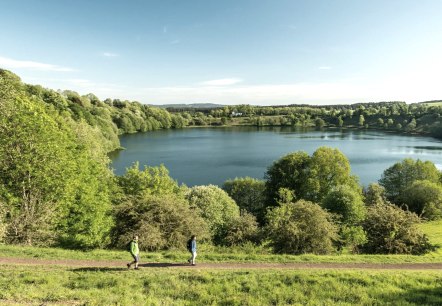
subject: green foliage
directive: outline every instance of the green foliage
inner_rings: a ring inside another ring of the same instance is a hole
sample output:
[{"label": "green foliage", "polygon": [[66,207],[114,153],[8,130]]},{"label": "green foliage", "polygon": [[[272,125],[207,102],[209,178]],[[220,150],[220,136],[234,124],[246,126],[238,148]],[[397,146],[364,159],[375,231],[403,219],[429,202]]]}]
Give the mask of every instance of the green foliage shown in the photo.
[{"label": "green foliage", "polygon": [[248,242],[256,242],[258,239],[259,230],[257,221],[255,216],[243,210],[240,216],[232,220],[225,226],[221,235],[221,244],[223,245],[230,246],[241,245]]},{"label": "green foliage", "polygon": [[350,225],[354,225],[358,224],[365,218],[366,212],[366,208],[365,208],[361,193],[359,193],[353,189],[348,186],[342,185],[331,190],[323,200],[321,206],[330,212],[337,214],[341,217],[341,221],[346,224]]},{"label": "green foliage", "polygon": [[226,192],[218,187],[213,185],[209,185],[207,186],[197,186],[190,188],[187,192],[186,196],[192,208],[195,208],[196,213],[200,215],[207,223],[209,225],[210,231],[215,242],[220,242],[223,238],[223,234],[224,230],[231,222],[239,217],[239,209],[234,200],[230,198]]},{"label": "green foliage", "polygon": [[397,163],[385,170],[379,182],[385,189],[387,199],[396,204],[401,204],[401,196],[407,188],[411,186],[416,180],[427,180],[434,183],[440,182],[440,173],[432,162],[428,161],[415,160],[407,158],[402,161]]},{"label": "green foliage", "polygon": [[363,227],[367,235],[367,242],[360,247],[364,253],[381,254],[425,254],[435,248],[430,244],[426,235],[424,235],[418,227],[420,220],[418,216],[413,213],[403,210],[394,205],[388,204],[382,205],[373,205],[368,207],[367,217],[363,223]]},{"label": "green foliage", "polygon": [[120,187],[125,195],[134,196],[154,195],[171,194],[179,193],[180,189],[176,181],[171,178],[167,169],[163,164],[158,167],[151,167],[145,166],[143,171],[139,169],[139,164],[137,161],[132,167],[128,168],[123,176],[117,178]]},{"label": "green foliage", "polygon": [[337,226],[333,224],[330,214],[325,211],[318,205],[307,201],[301,200],[295,203],[286,203],[272,209],[268,212],[267,219],[267,224],[265,231],[272,247],[276,253],[301,254],[305,253],[324,254],[331,253],[334,249],[334,243],[338,238],[338,230]]},{"label": "green foliage", "polygon": [[58,128],[61,123],[47,114],[42,104],[30,100],[25,94],[19,81],[5,71],[0,71],[0,95],[1,99],[0,136],[0,189],[6,205],[7,215],[7,230],[6,241],[18,243],[37,244],[45,244],[53,242],[55,238],[54,229],[60,216],[60,207],[66,205],[72,194],[70,186],[71,178],[74,174],[75,163],[71,149],[74,145],[72,137],[66,127]]},{"label": "green foliage", "polygon": [[367,206],[371,205],[382,204],[386,204],[387,202],[385,194],[385,188],[376,183],[371,183],[364,192],[365,198],[365,203]]},{"label": "green foliage", "polygon": [[306,152],[297,152],[289,154],[274,162],[268,169],[265,176],[266,180],[267,202],[273,206],[277,204],[279,192],[281,188],[289,189],[293,194],[295,199],[303,199],[320,202],[331,190],[337,186],[342,185],[348,186],[359,193],[360,188],[355,177],[351,175],[349,162],[345,155],[338,150],[326,147],[319,147],[310,158]]},{"label": "green foliage", "polygon": [[313,154],[310,161],[308,170],[308,175],[305,189],[304,198],[315,202],[319,202],[334,188],[341,185],[350,186],[353,190],[360,190],[356,177],[352,176],[351,173],[350,164],[347,158],[341,151],[327,147],[319,147]]},{"label": "green foliage", "polygon": [[105,245],[111,221],[109,216],[110,196],[108,188],[112,181],[107,165],[108,160],[102,147],[93,141],[94,134],[90,126],[61,117],[53,107],[48,107],[38,94],[38,88],[33,91],[37,94],[30,96],[18,78],[8,72],[0,70],[0,106],[1,110],[0,123],[0,197],[4,203],[6,230],[5,241],[12,243],[50,245],[54,243],[67,243],[69,247],[96,247]]},{"label": "green foliage", "polygon": [[400,195],[401,203],[405,204],[408,209],[413,212],[427,219],[431,220],[438,219],[442,217],[442,187],[440,184],[436,183],[426,180],[420,181],[419,180],[413,182],[409,187],[405,189],[402,195]]},{"label": "green foliage", "polygon": [[123,248],[135,233],[139,236],[139,244],[141,250],[159,250],[175,248],[185,249],[186,240],[192,235],[196,235],[201,242],[210,238],[207,224],[199,215],[183,198],[172,194],[164,195],[160,196],[156,195],[147,195],[135,197],[127,197],[125,201],[115,207],[115,217],[116,223],[112,233],[112,244],[117,247]]},{"label": "green foliage", "polygon": [[236,178],[233,180],[229,180],[225,181],[222,188],[227,192],[230,197],[234,200],[241,210],[246,210],[252,214],[261,222],[263,221],[265,213],[265,181],[247,177],[243,178]]},{"label": "green foliage", "polygon": [[267,169],[265,176],[266,182],[265,182],[267,197],[267,201],[271,206],[276,206],[278,202],[278,196],[280,188],[286,188],[294,192],[296,199],[299,199],[304,194],[305,182],[307,179],[307,171],[310,161],[309,155],[304,152],[301,151],[288,154],[276,161]]}]

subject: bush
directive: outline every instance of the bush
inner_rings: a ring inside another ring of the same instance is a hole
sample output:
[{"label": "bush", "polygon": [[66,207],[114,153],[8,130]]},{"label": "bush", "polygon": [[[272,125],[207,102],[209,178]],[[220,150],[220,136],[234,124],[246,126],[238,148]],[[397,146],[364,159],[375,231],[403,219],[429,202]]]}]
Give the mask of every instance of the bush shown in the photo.
[{"label": "bush", "polygon": [[241,216],[237,218],[232,220],[229,224],[226,225],[220,237],[218,238],[221,242],[221,244],[228,246],[242,245],[247,242],[256,242],[258,238],[259,231],[257,222],[255,216],[243,210]]},{"label": "bush", "polygon": [[230,198],[226,192],[218,187],[213,185],[207,186],[196,186],[189,189],[186,195],[191,207],[195,208],[195,211],[205,220],[208,225],[215,243],[218,243],[217,238],[221,237],[223,231],[226,226],[239,217],[239,209],[234,200]]},{"label": "bush", "polygon": [[357,191],[360,187],[355,176],[351,175],[350,164],[346,156],[337,149],[333,149],[328,147],[320,147],[315,151],[311,157],[306,153],[301,151],[289,154],[274,162],[268,169],[265,175],[266,185],[267,203],[271,206],[276,206],[279,199],[277,198],[279,190],[283,188],[291,190],[296,200],[302,199],[319,202],[335,187],[341,185],[346,185]]},{"label": "bush", "polygon": [[265,212],[265,183],[264,181],[248,177],[243,178],[236,178],[233,180],[228,180],[223,184],[223,188],[236,203],[240,209],[245,210],[250,213],[254,215],[260,222],[264,220]]},{"label": "bush", "polygon": [[122,190],[127,195],[135,196],[142,195],[151,195],[170,194],[179,193],[180,189],[177,182],[172,178],[169,175],[167,168],[163,165],[156,167],[152,167],[144,166],[144,170],[139,170],[139,163],[135,162],[131,167],[126,169],[126,173],[122,176],[118,178],[118,183]]},{"label": "bush", "polygon": [[357,224],[363,220],[366,213],[366,209],[363,202],[362,195],[353,189],[348,186],[338,186],[329,192],[322,202],[322,207],[333,213],[337,214],[342,218],[342,222],[346,224],[352,225]]},{"label": "bush", "polygon": [[140,241],[140,249],[145,250],[156,250],[176,248],[184,249],[188,238],[193,234],[197,236],[200,241],[208,240],[210,236],[207,225],[197,212],[189,207],[188,203],[183,199],[173,195],[163,195],[160,196],[131,197],[117,207],[115,213],[116,225],[112,234],[113,245],[117,247],[123,248],[134,234],[138,234]]},{"label": "bush", "polygon": [[435,248],[429,242],[427,236],[422,233],[418,227],[420,220],[416,214],[403,210],[392,204],[385,204],[383,205],[375,205],[368,207],[367,217],[363,223],[363,227],[367,235],[367,243],[363,244],[360,248],[364,253],[379,254],[411,254],[415,255],[427,253]]},{"label": "bush", "polygon": [[396,204],[401,204],[401,194],[417,180],[427,180],[434,183],[439,183],[441,175],[439,171],[432,162],[428,161],[415,160],[407,158],[402,161],[397,163],[385,170],[380,181],[380,185],[384,187],[386,191],[386,196],[389,201]]},{"label": "bush", "polygon": [[268,224],[265,228],[266,234],[275,253],[301,254],[305,253],[324,254],[331,253],[334,249],[334,242],[338,240],[338,230],[337,225],[333,224],[331,215],[325,211],[318,205],[308,201],[301,200],[295,203],[286,203],[269,211],[267,217]]},{"label": "bush", "polygon": [[441,218],[442,214],[442,186],[439,184],[423,180],[425,181],[415,181],[412,185],[408,187],[400,197],[402,203],[406,205],[410,211],[414,212],[420,216],[430,220]]},{"label": "bush", "polygon": [[376,183],[371,183],[365,191],[364,193],[365,197],[365,203],[367,206],[371,205],[382,204],[386,204],[387,202],[385,195],[385,188],[380,185]]}]

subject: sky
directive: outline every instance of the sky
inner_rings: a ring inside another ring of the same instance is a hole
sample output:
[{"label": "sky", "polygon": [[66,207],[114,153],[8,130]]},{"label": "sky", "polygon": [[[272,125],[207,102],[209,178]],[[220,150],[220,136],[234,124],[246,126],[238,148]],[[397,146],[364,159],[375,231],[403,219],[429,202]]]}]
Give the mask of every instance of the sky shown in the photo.
[{"label": "sky", "polygon": [[0,0],[0,68],[10,70],[20,76],[24,82],[54,89],[74,90],[82,94],[93,93],[102,99],[111,98],[134,100],[148,104],[203,103],[268,105],[298,104],[302,103],[319,105],[363,102],[394,101],[416,102],[442,99],[442,1],[438,0],[369,0],[304,0],[156,0],[97,1],[71,0]]}]

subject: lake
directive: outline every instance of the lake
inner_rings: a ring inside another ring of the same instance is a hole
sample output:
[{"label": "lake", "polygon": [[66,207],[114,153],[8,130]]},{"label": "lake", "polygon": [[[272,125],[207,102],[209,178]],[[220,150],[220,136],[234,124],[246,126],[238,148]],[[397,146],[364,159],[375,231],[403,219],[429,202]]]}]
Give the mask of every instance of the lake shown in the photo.
[{"label": "lake", "polygon": [[305,130],[289,127],[227,127],[223,128],[193,128],[162,130],[144,133],[130,134],[120,136],[121,146],[127,149],[110,153],[115,174],[122,175],[127,167],[138,161],[143,165],[155,166],[163,164],[169,169],[170,175],[180,183],[184,183],[189,186],[214,184],[220,185],[229,178],[249,176],[262,179],[268,166],[285,154],[295,151],[303,150],[311,155],[319,146],[327,146],[339,149],[349,158],[353,174],[357,175],[363,185],[378,181],[386,168],[405,158],[429,160],[435,163],[438,168],[442,168],[442,141],[430,137],[401,135],[369,130]]}]

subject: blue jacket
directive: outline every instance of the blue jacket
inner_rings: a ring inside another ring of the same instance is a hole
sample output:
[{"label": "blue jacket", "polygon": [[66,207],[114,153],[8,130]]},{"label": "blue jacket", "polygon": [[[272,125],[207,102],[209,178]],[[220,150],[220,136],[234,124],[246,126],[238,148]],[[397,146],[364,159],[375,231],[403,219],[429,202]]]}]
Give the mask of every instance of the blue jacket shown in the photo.
[{"label": "blue jacket", "polygon": [[192,252],[196,252],[197,247],[196,242],[196,240],[192,240],[191,245],[191,250]]}]

